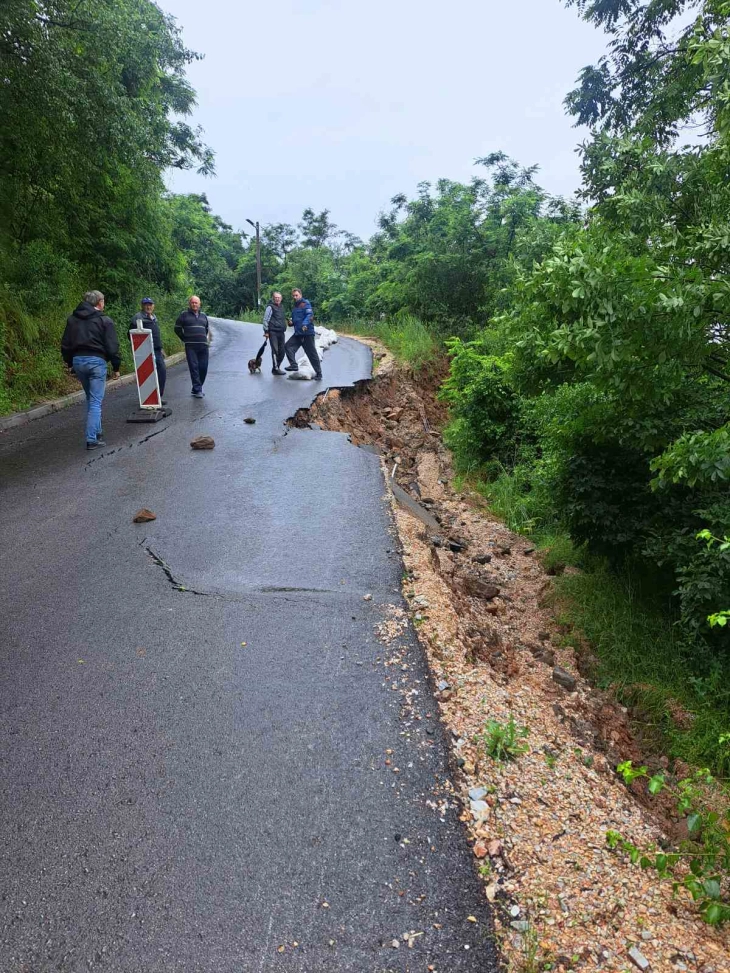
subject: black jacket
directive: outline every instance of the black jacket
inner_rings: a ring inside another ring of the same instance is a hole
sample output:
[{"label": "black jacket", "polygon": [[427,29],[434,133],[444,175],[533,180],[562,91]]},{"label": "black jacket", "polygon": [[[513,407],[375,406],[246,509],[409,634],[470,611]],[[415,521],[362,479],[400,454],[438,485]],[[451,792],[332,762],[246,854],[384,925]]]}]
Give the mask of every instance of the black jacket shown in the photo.
[{"label": "black jacket", "polygon": [[265,311],[263,324],[265,332],[279,333],[283,333],[287,330],[286,315],[282,304],[276,305],[273,300],[268,302]]},{"label": "black jacket", "polygon": [[202,345],[207,344],[208,332],[208,320],[206,315],[201,310],[197,316],[189,309],[180,314],[177,320],[174,328],[175,332],[185,345]]},{"label": "black jacket", "polygon": [[68,318],[61,344],[61,353],[66,364],[71,366],[74,355],[100,357],[111,363],[113,370],[118,372],[121,362],[119,344],[114,323],[110,318],[84,300]]},{"label": "black jacket", "polygon": [[134,317],[130,325],[130,330],[141,328],[147,329],[152,332],[153,348],[155,352],[160,352],[163,350],[158,319],[154,314],[150,319],[145,313],[140,311]]}]

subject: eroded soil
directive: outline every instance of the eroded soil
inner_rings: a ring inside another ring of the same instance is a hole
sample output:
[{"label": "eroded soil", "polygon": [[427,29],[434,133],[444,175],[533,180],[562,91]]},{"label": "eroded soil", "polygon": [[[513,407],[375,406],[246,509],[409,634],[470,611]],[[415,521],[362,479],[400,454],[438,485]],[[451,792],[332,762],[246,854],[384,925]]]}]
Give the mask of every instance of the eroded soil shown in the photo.
[{"label": "eroded soil", "polygon": [[[730,970],[730,937],[701,923],[690,901],[606,846],[605,833],[613,828],[639,846],[672,841],[682,829],[670,802],[650,798],[639,781],[629,791],[614,772],[621,760],[645,761],[627,710],[582,677],[574,649],[565,645],[551,605],[552,578],[546,573],[532,545],[497,521],[477,494],[455,492],[450,455],[440,440],[447,411],[436,395],[444,370],[413,374],[396,366],[389,354],[373,343],[378,364],[375,379],[350,391],[331,390],[293,418],[291,424],[347,432],[355,445],[378,448],[388,480],[406,493],[394,509],[407,572],[403,590],[429,660],[442,720],[452,735],[455,779],[464,800],[463,817],[488,900],[494,901],[504,954],[512,970],[636,969],[645,960],[653,970],[713,973]],[[482,735],[489,719],[505,725],[510,719],[528,730],[528,751],[515,760],[497,761],[487,754]],[[673,770],[659,754],[653,764]]]}]

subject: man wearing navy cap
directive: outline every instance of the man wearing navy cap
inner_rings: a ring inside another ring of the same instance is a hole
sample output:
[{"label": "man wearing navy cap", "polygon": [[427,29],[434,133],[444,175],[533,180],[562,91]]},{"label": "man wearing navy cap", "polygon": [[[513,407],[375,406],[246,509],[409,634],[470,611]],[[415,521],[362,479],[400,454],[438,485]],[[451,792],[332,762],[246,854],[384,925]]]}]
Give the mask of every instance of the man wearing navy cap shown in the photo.
[{"label": "man wearing navy cap", "polygon": [[154,312],[155,304],[151,298],[145,297],[141,302],[141,311],[136,314],[132,320],[130,330],[142,328],[152,331],[153,348],[162,406],[167,404],[163,397],[166,381],[166,370],[165,357],[162,345],[159,323]]}]

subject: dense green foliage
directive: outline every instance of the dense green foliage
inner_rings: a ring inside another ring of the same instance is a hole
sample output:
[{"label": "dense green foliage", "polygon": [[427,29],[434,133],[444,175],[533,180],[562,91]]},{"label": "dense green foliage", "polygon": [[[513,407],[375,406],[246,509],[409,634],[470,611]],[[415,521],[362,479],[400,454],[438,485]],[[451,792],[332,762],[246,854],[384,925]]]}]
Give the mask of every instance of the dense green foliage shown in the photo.
[{"label": "dense green foliage", "polygon": [[[301,287],[314,304],[319,320],[352,321],[384,319],[397,314],[413,314],[445,335],[457,328],[470,331],[484,322],[504,303],[504,289],[511,276],[510,257],[520,255],[527,260],[543,255],[564,226],[580,219],[578,206],[551,198],[534,182],[535,168],[523,169],[500,152],[476,161],[487,172],[465,184],[442,179],[434,186],[422,182],[415,200],[399,195],[393,198],[389,211],[380,214],[378,232],[366,243],[332,225],[326,210],[319,214],[306,209],[298,228],[283,223],[262,228],[262,276],[266,295],[276,288],[286,295],[294,285]],[[243,308],[255,305],[255,252],[252,238],[240,266],[235,299]]]},{"label": "dense green foliage", "polygon": [[[728,265],[730,258],[729,25],[730,3],[604,1],[578,4],[585,17],[605,26],[613,36],[611,55],[595,68],[587,68],[566,103],[580,121],[592,124],[592,136],[583,148],[583,197],[591,204],[585,225],[568,227],[539,263],[516,262],[507,305],[473,341],[452,343],[453,367],[445,392],[454,413],[448,436],[463,469],[480,469],[496,478],[490,491],[518,527],[540,534],[565,532],[589,555],[603,555],[621,580],[631,571],[663,606],[673,635],[672,641],[634,639],[618,661],[620,611],[610,623],[593,624],[600,591],[595,578],[572,585],[591,593],[573,592],[583,626],[597,642],[608,632],[604,654],[613,682],[617,673],[651,688],[660,706],[679,697],[698,715],[692,719],[693,756],[726,768],[729,757],[719,740],[730,719],[723,686],[730,672],[724,614],[730,603],[730,551],[721,539],[730,532],[730,351]],[[683,146],[679,133],[688,122],[703,128],[701,143]],[[698,17],[680,29],[675,19],[694,8]],[[689,672],[693,689],[677,687],[680,672]]]},{"label": "dense green foliage", "polygon": [[205,197],[168,197],[162,179],[164,169],[196,167],[205,174],[213,171],[212,153],[184,120],[194,106],[194,94],[185,77],[185,67],[196,55],[184,47],[174,22],[149,0],[4,0],[0,14],[0,413],[68,386],[59,354],[59,343],[66,317],[87,289],[98,288],[106,294],[108,311],[117,321],[121,336],[142,295],[155,297],[168,351],[177,345],[171,326],[189,287],[200,287],[211,304],[221,300],[226,268],[235,268],[243,251],[240,238],[208,212]]},{"label": "dense green foliage", "polygon": [[[730,560],[721,547],[697,543],[700,529],[724,536],[730,523],[728,370],[730,293],[727,286],[730,192],[725,96],[715,81],[730,50],[726,29],[730,5],[708,2],[672,46],[663,40],[666,28],[687,4],[619,2],[581,5],[587,17],[607,24],[615,37],[612,57],[595,69],[587,69],[567,103],[578,117],[595,125],[583,156],[584,196],[594,201],[588,224],[565,232],[539,265],[517,267],[508,307],[476,341],[455,346],[454,368],[447,392],[454,406],[453,444],[464,463],[513,453],[510,475],[521,479],[536,526],[566,525],[572,538],[617,564],[631,557],[672,573],[686,637],[712,638],[706,616],[730,603]],[[701,121],[708,135],[701,146],[680,146],[675,135],[679,125],[691,118]],[[486,427],[481,402],[491,403]]]}]

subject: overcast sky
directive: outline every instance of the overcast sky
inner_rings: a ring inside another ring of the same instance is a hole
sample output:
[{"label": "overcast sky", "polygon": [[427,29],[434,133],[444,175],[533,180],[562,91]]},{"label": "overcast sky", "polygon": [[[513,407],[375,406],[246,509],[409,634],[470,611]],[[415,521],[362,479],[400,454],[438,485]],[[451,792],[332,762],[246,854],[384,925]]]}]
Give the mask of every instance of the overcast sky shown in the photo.
[{"label": "overcast sky", "polygon": [[475,172],[474,159],[500,148],[524,164],[540,164],[540,183],[551,193],[570,194],[579,186],[576,146],[583,135],[564,114],[562,101],[583,66],[594,62],[605,51],[606,37],[578,19],[575,7],[567,10],[559,0],[300,0],[159,0],[160,6],[177,18],[187,45],[206,56],[189,68],[189,77],[199,96],[194,121],[204,126],[206,140],[216,151],[217,176],[209,180],[192,173],[174,173],[167,182],[175,192],[206,192],[214,211],[237,229],[245,228],[245,219],[297,223],[305,206],[330,209],[335,224],[366,239],[374,232],[376,215],[398,191],[412,195],[418,182],[443,177],[467,181]]}]

